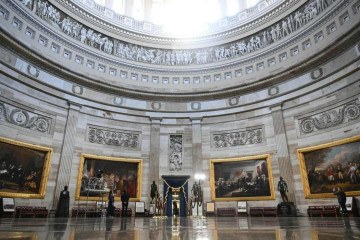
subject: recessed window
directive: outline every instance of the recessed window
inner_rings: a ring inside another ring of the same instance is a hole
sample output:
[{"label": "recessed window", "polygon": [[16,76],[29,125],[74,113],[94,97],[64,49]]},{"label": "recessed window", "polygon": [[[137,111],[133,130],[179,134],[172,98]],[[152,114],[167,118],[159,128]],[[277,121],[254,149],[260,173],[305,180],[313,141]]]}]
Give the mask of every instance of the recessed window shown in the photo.
[{"label": "recessed window", "polygon": [[82,64],[83,62],[83,57],[77,55],[75,58],[75,62],[79,64]]},{"label": "recessed window", "polygon": [[113,76],[116,76],[117,71],[115,70],[117,69],[111,68],[109,70],[109,74]]},{"label": "recessed window", "polygon": [[152,77],[152,82],[155,83],[159,83],[159,77],[152,76],[154,77]]},{"label": "recessed window", "polygon": [[169,78],[163,78],[162,80],[163,84],[168,84],[169,82]]},{"label": "recessed window", "polygon": [[131,76],[131,80],[138,80],[138,75],[134,73],[132,73]]},{"label": "recessed window", "polygon": [[125,71],[121,71],[120,73],[120,77],[126,79],[127,77],[127,72]]}]

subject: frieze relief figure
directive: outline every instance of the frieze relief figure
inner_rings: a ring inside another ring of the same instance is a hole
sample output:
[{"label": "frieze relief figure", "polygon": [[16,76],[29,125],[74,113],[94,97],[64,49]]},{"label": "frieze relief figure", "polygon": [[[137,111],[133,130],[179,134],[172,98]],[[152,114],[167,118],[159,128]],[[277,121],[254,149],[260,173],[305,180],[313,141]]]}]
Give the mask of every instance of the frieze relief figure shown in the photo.
[{"label": "frieze relief figure", "polygon": [[[175,66],[176,65],[206,64],[238,57],[247,53],[251,53],[283,38],[300,28],[310,21],[329,6],[328,0],[313,0],[300,9],[293,13],[259,33],[254,34],[244,39],[224,45],[206,49],[190,50],[171,50],[148,48],[132,44],[128,44],[119,40],[111,38],[84,26],[63,13],[47,1],[37,0],[35,13],[41,18],[55,23],[63,32],[82,43],[118,57],[129,60],[154,64]],[[33,0],[19,0],[30,9],[33,4]]]}]

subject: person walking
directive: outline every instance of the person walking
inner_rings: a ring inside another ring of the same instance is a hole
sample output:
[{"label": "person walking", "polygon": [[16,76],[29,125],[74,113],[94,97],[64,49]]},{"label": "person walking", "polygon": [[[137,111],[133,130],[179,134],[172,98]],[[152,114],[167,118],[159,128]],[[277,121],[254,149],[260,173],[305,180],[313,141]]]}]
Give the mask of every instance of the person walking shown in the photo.
[{"label": "person walking", "polygon": [[341,209],[341,213],[345,215],[349,214],[348,213],[348,212],[346,208],[346,194],[342,189],[341,187],[334,187],[333,190],[333,194],[337,196],[339,205],[340,205]]}]

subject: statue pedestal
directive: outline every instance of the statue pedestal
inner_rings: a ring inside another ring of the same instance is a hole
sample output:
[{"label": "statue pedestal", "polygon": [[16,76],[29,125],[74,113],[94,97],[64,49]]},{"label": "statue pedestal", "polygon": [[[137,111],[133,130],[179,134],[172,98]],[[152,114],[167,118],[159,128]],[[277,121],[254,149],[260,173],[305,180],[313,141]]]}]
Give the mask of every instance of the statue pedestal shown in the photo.
[{"label": "statue pedestal", "polygon": [[192,208],[192,216],[196,217],[199,216],[203,216],[203,204],[200,205],[202,206],[198,206],[197,202],[195,205],[196,206],[191,206]]},{"label": "statue pedestal", "polygon": [[283,202],[279,204],[278,204],[277,208],[278,216],[282,216],[287,217],[292,216],[296,217],[297,215],[297,213],[296,208],[293,202]]},{"label": "statue pedestal", "polygon": [[152,216],[156,214],[155,210],[156,212],[156,209],[155,204],[151,203],[150,205],[149,203],[149,215]]}]

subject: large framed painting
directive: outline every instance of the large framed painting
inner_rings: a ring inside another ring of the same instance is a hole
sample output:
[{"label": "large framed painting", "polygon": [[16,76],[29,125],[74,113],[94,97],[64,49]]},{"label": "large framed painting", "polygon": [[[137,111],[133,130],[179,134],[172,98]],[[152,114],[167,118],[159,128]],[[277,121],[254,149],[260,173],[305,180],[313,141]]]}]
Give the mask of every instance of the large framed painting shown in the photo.
[{"label": "large framed painting", "polygon": [[0,197],[21,198],[44,198],[46,189],[52,152],[51,148],[36,145],[17,141],[0,137]]},{"label": "large framed painting", "polygon": [[305,198],[328,198],[335,197],[332,192],[334,187],[340,187],[345,191],[348,196],[355,196],[360,195],[360,135],[349,138],[324,144],[300,149],[297,150],[298,157],[304,189]]},{"label": "large framed painting", "polygon": [[130,201],[140,201],[141,191],[142,167],[142,159],[135,159],[119,158],[102,156],[86,154],[82,154],[80,162],[78,180],[77,184],[76,199],[80,200],[101,201],[107,198],[110,191],[114,191],[115,198],[119,201],[120,197],[124,190],[130,195]]},{"label": "large framed painting", "polygon": [[236,201],[259,200],[270,200],[275,199],[274,188],[271,166],[271,156],[267,154],[262,155],[243,157],[223,159],[214,159],[210,160],[210,176],[211,198],[214,201]]}]

